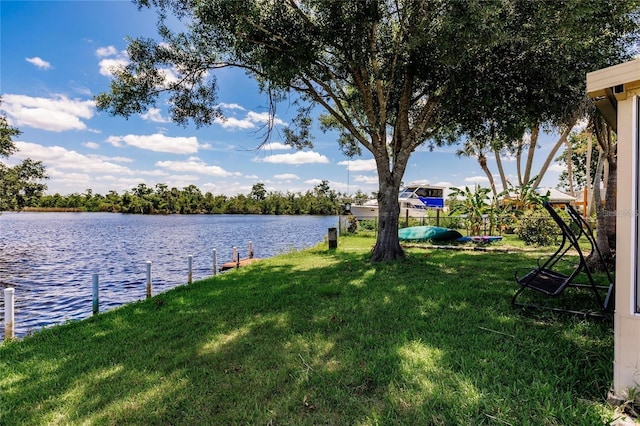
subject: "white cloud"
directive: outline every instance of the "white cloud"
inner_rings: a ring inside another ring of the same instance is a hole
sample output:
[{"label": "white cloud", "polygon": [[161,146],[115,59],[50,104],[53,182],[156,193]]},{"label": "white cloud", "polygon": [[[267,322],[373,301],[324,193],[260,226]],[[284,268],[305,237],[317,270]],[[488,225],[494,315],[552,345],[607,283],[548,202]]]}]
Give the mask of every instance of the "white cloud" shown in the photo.
[{"label": "white cloud", "polygon": [[41,69],[47,70],[51,68],[52,67],[50,63],[50,62],[44,60],[39,57],[34,57],[32,58],[25,58],[26,61]]},{"label": "white cloud", "polygon": [[294,180],[298,180],[300,179],[297,175],[289,173],[286,173],[282,174],[277,174],[273,176],[274,179],[279,180],[288,180],[286,181]]},{"label": "white cloud", "polygon": [[122,163],[133,163],[134,161],[132,158],[126,157],[117,156],[113,157],[102,155],[90,154],[86,157],[93,159]]},{"label": "white cloud", "polygon": [[101,156],[87,156],[60,146],[44,146],[29,142],[17,141],[16,146],[19,151],[14,155],[19,158],[31,158],[34,160],[43,162],[47,168],[47,173],[51,174],[49,169],[60,170],[71,170],[75,173],[83,172],[86,173],[107,173],[131,175],[133,173],[129,168],[116,164],[110,158]]},{"label": "white cloud", "polygon": [[475,184],[487,184],[489,183],[489,179],[485,176],[473,176],[471,177],[466,177],[464,180],[465,182]]},{"label": "white cloud", "polygon": [[112,45],[110,45],[110,46],[98,48],[95,53],[99,57],[105,57],[114,56],[118,54],[118,50]]},{"label": "white cloud", "polygon": [[240,105],[236,103],[221,103],[216,106],[223,109],[232,109],[245,110],[245,108]]},{"label": "white cloud", "polygon": [[413,180],[407,184],[413,186],[420,185],[431,185],[430,181],[427,179],[421,179],[417,180]]},{"label": "white cloud", "polygon": [[357,175],[353,177],[354,182],[357,182],[367,184],[375,184],[379,183],[378,181],[378,177],[376,176]]},{"label": "white cloud", "polygon": [[163,117],[159,108],[150,108],[146,113],[142,114],[141,115],[142,118],[149,121],[159,123],[167,123],[172,121],[168,119]]},{"label": "white cloud", "polygon": [[338,165],[347,166],[349,171],[376,171],[377,169],[375,159],[363,160],[359,159],[355,160],[342,161],[338,162]]},{"label": "white cloud", "polygon": [[286,150],[290,150],[293,149],[290,145],[287,145],[283,143],[277,142],[271,142],[264,145],[263,148],[266,151]]},{"label": "white cloud", "polygon": [[56,95],[52,98],[31,97],[24,95],[4,94],[2,108],[7,114],[13,124],[19,127],[24,126],[57,132],[69,130],[81,130],[86,129],[86,124],[80,119],[90,119],[94,114],[95,103],[91,100],[84,101],[76,99],[70,99],[63,95]]},{"label": "white cloud", "polygon": [[[258,125],[264,125],[269,123],[270,117],[268,112],[262,113],[257,113],[250,110],[242,120],[235,117],[227,117],[216,119],[215,122],[226,129],[252,129],[258,127]],[[274,125],[287,125],[284,121],[276,117],[272,118],[272,120]]]},{"label": "white cloud", "polygon": [[102,58],[99,62],[99,71],[101,75],[111,77],[115,69],[124,68],[129,62],[127,51],[119,51],[113,46],[99,47],[95,52],[97,57]]},{"label": "white cloud", "polygon": [[[327,181],[328,185],[330,189],[338,191],[342,191],[347,189],[348,185],[344,183],[340,182],[332,181]],[[323,183],[327,179],[316,179],[318,178],[314,179],[305,180],[304,183],[311,185],[316,186]]]},{"label": "white cloud", "polygon": [[181,80],[180,79],[180,75],[179,71],[175,68],[174,67],[170,68],[166,68],[162,69],[159,70],[162,75],[163,73],[164,78],[167,83],[176,83]]},{"label": "white cloud", "polygon": [[108,59],[103,59],[99,61],[99,71],[101,75],[105,76],[110,77],[114,74],[114,70],[119,69],[124,67],[129,63],[128,59],[124,58],[106,58]]},{"label": "white cloud", "polygon": [[268,156],[260,160],[255,160],[268,163],[296,165],[317,163],[322,164],[329,163],[329,159],[325,156],[313,151],[301,151],[296,153],[286,154],[277,154]]},{"label": "white cloud", "polygon": [[321,184],[323,181],[323,179],[308,179],[310,180],[305,180],[304,183],[315,186]]},{"label": "white cloud", "polygon": [[446,188],[452,187],[453,186],[452,183],[451,183],[447,181],[442,181],[434,184],[434,186],[438,186]]},{"label": "white cloud", "polygon": [[561,173],[567,170],[567,169],[566,165],[560,164],[556,162],[552,164],[551,164],[548,169],[550,171]]},{"label": "white cloud", "polygon": [[170,137],[159,133],[151,135],[134,135],[130,134],[125,136],[110,136],[106,141],[114,146],[118,147],[122,146],[122,143],[142,149],[157,152],[162,152],[178,154],[189,154],[198,152],[198,142],[196,137]]},{"label": "white cloud", "polygon": [[161,167],[176,172],[187,172],[203,174],[211,176],[226,177],[234,175],[233,173],[227,171],[220,167],[208,165],[200,159],[194,157],[189,159],[186,161],[160,161],[156,163],[156,166]]},{"label": "white cloud", "polygon": [[87,142],[83,143],[84,146],[91,149],[99,149],[100,145],[98,143],[92,142]]},{"label": "white cloud", "polygon": [[241,120],[231,117],[226,117],[224,118],[219,118],[215,119],[215,122],[220,125],[224,128],[229,129],[250,129],[256,127],[255,123],[254,123],[249,120],[245,119]]},{"label": "white cloud", "polygon": [[247,119],[253,122],[258,123],[262,123],[264,124],[269,123],[270,120],[273,120],[273,124],[278,125],[283,125],[286,123],[280,119],[276,117],[270,117],[270,113],[266,112],[261,113],[257,113],[250,110],[247,114]]}]

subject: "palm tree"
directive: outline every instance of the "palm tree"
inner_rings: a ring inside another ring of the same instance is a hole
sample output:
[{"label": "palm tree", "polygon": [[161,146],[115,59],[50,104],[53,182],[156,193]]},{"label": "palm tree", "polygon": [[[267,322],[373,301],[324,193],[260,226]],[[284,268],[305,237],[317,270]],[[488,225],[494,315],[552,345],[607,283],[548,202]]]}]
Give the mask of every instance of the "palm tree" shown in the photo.
[{"label": "palm tree", "polygon": [[464,143],[463,147],[456,152],[457,157],[475,157],[477,160],[481,168],[487,177],[489,181],[491,191],[496,198],[498,195],[493,176],[487,165],[487,161],[486,152],[492,148],[488,139],[482,138],[470,138]]}]

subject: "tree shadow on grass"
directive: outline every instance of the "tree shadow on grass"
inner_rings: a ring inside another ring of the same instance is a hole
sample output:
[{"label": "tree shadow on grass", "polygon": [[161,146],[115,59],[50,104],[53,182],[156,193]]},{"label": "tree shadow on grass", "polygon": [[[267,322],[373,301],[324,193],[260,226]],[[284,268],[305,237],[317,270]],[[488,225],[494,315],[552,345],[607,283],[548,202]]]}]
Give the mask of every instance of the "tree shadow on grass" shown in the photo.
[{"label": "tree shadow on grass", "polygon": [[301,263],[296,255],[257,263],[250,267],[192,284],[87,320],[45,330],[20,342],[0,346],[0,424],[29,423],[165,424],[548,424],[593,424],[601,415],[598,404],[611,381],[612,340],[606,324],[545,316],[522,315],[511,307],[514,262],[525,259],[514,255],[440,252],[411,254],[404,262],[369,264],[367,254],[339,251],[317,253]]}]

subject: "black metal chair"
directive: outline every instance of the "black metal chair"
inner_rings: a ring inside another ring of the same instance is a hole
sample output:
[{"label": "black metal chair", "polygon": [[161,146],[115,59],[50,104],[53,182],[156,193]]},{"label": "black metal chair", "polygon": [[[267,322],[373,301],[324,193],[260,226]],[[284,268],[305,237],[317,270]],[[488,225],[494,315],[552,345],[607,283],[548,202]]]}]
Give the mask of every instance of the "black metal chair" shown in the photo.
[{"label": "black metal chair", "polygon": [[[608,280],[608,285],[598,285],[587,263],[586,258],[580,246],[580,240],[588,241],[592,253],[600,258],[603,264],[606,264],[589,225],[575,209],[569,204],[565,202],[564,209],[569,216],[570,224],[563,220],[551,204],[545,202],[544,206],[560,229],[562,234],[562,240],[557,250],[543,263],[538,262],[538,267],[527,271],[524,275],[519,276],[520,271],[515,271],[515,278],[520,287],[515,293],[512,299],[512,305],[528,308],[539,308],[571,313],[601,316],[609,309],[609,304],[613,294],[614,284],[611,274],[607,268],[606,273]],[[518,302],[518,297],[526,290],[531,290],[552,297],[561,295],[568,287],[578,288],[592,292],[597,306],[597,311],[590,310],[586,311],[528,303]],[[577,252],[579,263],[573,266],[572,272],[562,272],[559,261],[572,249]],[[581,273],[587,277],[587,282],[581,283],[574,281]]]}]

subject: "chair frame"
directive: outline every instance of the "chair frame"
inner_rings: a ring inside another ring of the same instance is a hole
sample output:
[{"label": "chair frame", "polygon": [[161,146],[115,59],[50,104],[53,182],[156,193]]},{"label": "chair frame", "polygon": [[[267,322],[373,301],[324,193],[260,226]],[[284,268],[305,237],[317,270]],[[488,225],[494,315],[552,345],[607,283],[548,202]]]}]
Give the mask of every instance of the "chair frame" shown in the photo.
[{"label": "chair frame", "polygon": [[[610,309],[609,305],[614,291],[614,281],[607,266],[606,272],[608,280],[608,285],[600,285],[596,284],[591,270],[586,262],[586,258],[580,246],[580,241],[582,237],[590,243],[591,251],[606,265],[604,258],[599,248],[588,223],[569,203],[563,203],[571,222],[578,231],[574,232],[571,226],[561,218],[550,203],[546,202],[543,205],[562,232],[562,240],[557,250],[542,264],[538,260],[538,267],[530,270],[523,275],[519,275],[521,269],[515,272],[515,280],[520,286],[512,298],[512,305],[525,308],[548,309],[554,311],[593,316],[604,316]],[[598,312],[572,310],[519,302],[517,298],[527,289],[533,290],[552,297],[558,296],[568,287],[591,289],[598,308]],[[564,255],[571,249],[575,250],[579,257],[579,265],[568,275],[557,271],[556,267]],[[573,280],[582,273],[587,276],[588,283],[577,283]]]}]

